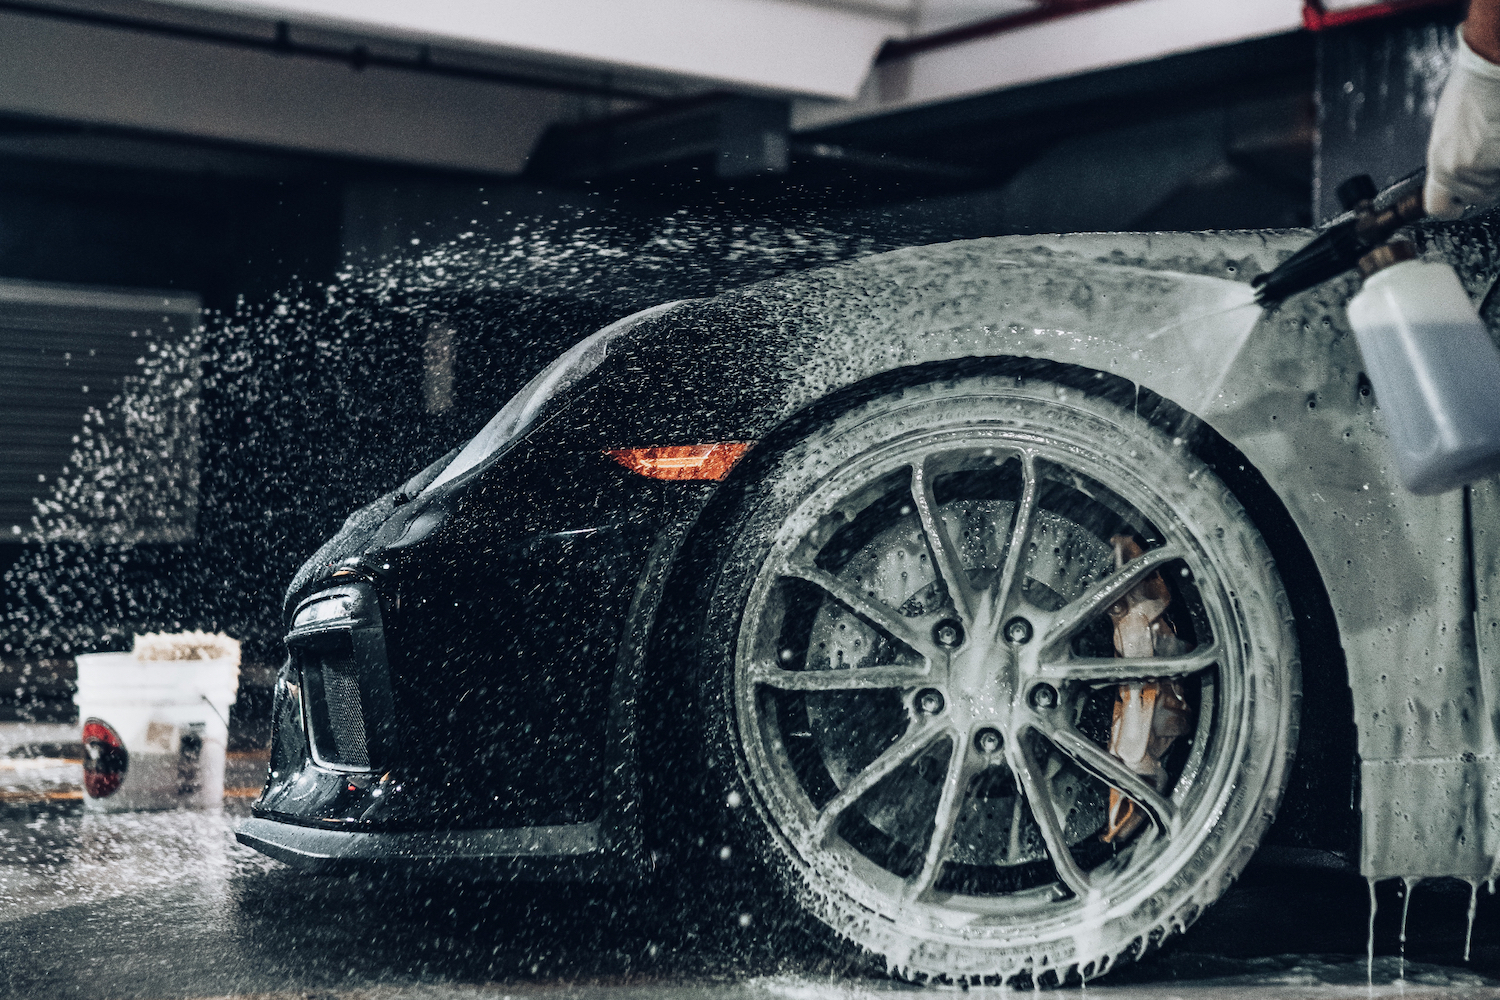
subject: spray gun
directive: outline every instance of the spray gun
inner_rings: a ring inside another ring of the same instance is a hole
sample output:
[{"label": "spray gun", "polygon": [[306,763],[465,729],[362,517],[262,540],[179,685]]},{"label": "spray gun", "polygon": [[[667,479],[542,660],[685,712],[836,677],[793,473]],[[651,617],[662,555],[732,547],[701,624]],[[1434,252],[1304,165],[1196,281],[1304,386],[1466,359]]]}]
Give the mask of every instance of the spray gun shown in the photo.
[{"label": "spray gun", "polygon": [[1339,199],[1352,216],[1333,225],[1279,266],[1254,281],[1257,303],[1268,306],[1357,266],[1364,277],[1364,288],[1348,302],[1347,312],[1394,451],[1399,479],[1414,494],[1438,494],[1500,470],[1500,407],[1494,398],[1500,382],[1500,355],[1451,264],[1418,260],[1416,246],[1408,240],[1389,241],[1399,228],[1425,217],[1418,172],[1378,194],[1369,176],[1354,177],[1338,187]]},{"label": "spray gun", "polygon": [[1354,268],[1363,256],[1384,243],[1400,228],[1425,217],[1420,184],[1411,184],[1422,175],[1419,171],[1380,193],[1369,175],[1360,175],[1347,180],[1335,190],[1340,202],[1352,217],[1333,225],[1275,269],[1255,279],[1256,299],[1261,306],[1274,303]]}]

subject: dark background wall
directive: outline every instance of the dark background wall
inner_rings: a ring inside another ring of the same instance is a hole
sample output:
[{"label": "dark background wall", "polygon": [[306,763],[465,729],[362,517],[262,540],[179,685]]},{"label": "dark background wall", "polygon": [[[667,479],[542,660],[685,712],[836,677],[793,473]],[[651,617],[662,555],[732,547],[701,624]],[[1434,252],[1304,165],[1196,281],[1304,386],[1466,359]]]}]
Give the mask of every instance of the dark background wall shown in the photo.
[{"label": "dark background wall", "polygon": [[342,177],[326,169],[285,170],[269,176],[241,176],[208,170],[171,170],[0,157],[0,276],[53,282],[191,291],[202,295],[209,308],[229,308],[239,296],[264,297],[299,275],[325,281],[339,261]]},{"label": "dark background wall", "polygon": [[1425,12],[1420,15],[1354,25],[1320,36],[1316,88],[1318,120],[1312,214],[1320,223],[1341,212],[1334,191],[1345,178],[1366,172],[1383,188],[1424,165],[1426,145],[1436,107],[1456,46],[1455,28],[1462,16],[1457,7]]}]

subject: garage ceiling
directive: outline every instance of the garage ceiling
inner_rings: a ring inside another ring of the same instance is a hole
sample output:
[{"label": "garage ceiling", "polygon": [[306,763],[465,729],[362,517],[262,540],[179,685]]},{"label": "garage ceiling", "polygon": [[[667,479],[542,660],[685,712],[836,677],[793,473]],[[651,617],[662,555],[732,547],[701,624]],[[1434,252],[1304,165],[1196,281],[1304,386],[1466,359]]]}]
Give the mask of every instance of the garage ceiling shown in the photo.
[{"label": "garage ceiling", "polygon": [[[71,125],[497,175],[520,174],[546,130],[715,94],[790,101],[790,132],[806,134],[1038,84],[1299,31],[1324,16],[1343,19],[1429,5],[1443,0],[838,0],[366,0],[0,0],[0,119]],[[27,134],[0,146],[67,143],[70,139]]]}]

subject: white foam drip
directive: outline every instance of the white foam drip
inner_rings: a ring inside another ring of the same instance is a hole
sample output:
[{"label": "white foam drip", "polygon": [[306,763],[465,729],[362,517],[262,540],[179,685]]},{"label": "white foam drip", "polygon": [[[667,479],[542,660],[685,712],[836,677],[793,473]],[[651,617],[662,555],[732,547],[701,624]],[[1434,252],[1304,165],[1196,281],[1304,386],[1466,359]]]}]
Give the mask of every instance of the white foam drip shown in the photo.
[{"label": "white foam drip", "polygon": [[1470,961],[1472,937],[1477,906],[1478,881],[1473,879],[1469,882],[1471,890],[1470,899],[1467,912],[1467,920],[1464,955],[1464,959],[1466,963]]}]

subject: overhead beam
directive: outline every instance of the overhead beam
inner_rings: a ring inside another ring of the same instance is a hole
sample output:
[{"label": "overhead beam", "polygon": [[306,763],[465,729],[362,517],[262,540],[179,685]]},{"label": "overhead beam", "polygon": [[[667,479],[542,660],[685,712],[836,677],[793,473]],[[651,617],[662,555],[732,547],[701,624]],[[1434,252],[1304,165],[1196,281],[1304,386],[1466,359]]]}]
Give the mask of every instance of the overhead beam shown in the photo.
[{"label": "overhead beam", "polygon": [[933,48],[913,46],[912,54],[878,63],[855,101],[835,103],[800,99],[793,107],[793,131],[804,131],[998,91],[1162,58],[1303,29],[1303,0],[1258,0],[1254,2],[1206,2],[1202,0],[1136,0],[1099,6],[1076,13],[991,34],[978,35]]},{"label": "overhead beam", "polygon": [[512,175],[522,171],[539,136],[553,122],[572,115],[574,99],[550,90],[398,71],[374,65],[364,68],[237,46],[0,10],[0,114],[114,127],[167,135],[419,166]]},{"label": "overhead beam", "polygon": [[821,6],[784,0],[544,0],[425,0],[421,4],[403,0],[165,0],[167,4],[285,20],[296,26],[315,26],[532,58],[540,57],[679,76],[736,90],[845,99],[855,96],[884,40],[909,30],[906,21],[833,5]]}]

